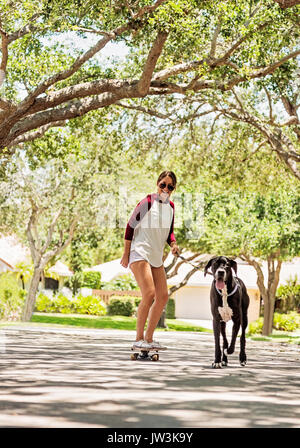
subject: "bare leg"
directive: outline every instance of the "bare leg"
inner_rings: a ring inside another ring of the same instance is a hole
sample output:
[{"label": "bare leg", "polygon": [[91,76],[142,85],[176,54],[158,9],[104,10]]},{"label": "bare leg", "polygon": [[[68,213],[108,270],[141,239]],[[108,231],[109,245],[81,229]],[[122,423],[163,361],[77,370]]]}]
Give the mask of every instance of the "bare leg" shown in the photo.
[{"label": "bare leg", "polygon": [[148,315],[149,311],[154,299],[155,293],[155,288],[153,280],[151,268],[150,264],[146,261],[137,261],[129,265],[134,275],[142,294],[142,299],[138,308],[137,315],[136,340],[137,341],[144,339],[144,333],[145,325]]},{"label": "bare leg", "polygon": [[160,318],[164,308],[168,300],[168,290],[165,271],[163,264],[161,267],[151,267],[153,279],[155,287],[155,300],[150,309],[148,322],[147,329],[145,335],[145,339],[148,343],[153,341],[153,334]]}]

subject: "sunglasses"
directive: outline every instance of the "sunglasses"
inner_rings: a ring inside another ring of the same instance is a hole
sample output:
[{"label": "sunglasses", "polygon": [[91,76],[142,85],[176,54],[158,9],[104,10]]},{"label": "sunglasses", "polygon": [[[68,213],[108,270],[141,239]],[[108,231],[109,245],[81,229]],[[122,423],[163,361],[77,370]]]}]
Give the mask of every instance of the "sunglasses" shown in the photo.
[{"label": "sunglasses", "polygon": [[159,188],[164,189],[167,185],[167,187],[169,191],[173,191],[175,188],[173,185],[169,184],[168,185],[164,182],[160,184],[159,183]]}]

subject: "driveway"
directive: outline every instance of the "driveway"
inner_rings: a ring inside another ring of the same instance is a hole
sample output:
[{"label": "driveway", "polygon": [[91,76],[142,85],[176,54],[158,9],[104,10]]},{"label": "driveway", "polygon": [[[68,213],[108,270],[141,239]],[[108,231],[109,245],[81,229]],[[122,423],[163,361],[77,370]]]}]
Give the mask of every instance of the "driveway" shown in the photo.
[{"label": "driveway", "polygon": [[210,368],[214,352],[213,335],[208,333],[170,332],[160,332],[157,338],[169,347],[158,362],[139,362],[130,360],[130,345],[135,336],[133,331],[75,329],[26,326],[0,328],[0,427],[31,427],[142,428],[246,428],[277,427],[294,428],[300,426],[300,359],[299,346],[247,340],[248,365],[242,368],[238,361],[238,352],[230,356],[228,367],[216,370]]}]

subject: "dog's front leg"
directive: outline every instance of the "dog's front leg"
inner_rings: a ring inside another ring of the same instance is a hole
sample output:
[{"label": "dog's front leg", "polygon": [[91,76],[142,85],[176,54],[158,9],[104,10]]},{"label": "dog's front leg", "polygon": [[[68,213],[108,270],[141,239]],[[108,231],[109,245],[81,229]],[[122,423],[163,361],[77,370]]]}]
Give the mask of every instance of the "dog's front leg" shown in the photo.
[{"label": "dog's front leg", "polygon": [[223,339],[223,347],[222,362],[222,366],[227,366],[228,364],[227,352],[228,346],[228,341],[226,335],[226,322],[222,321],[221,324],[221,332]]},{"label": "dog's front leg", "polygon": [[219,319],[213,319],[213,327],[215,343],[215,360],[212,364],[212,368],[222,368],[221,360],[222,352],[221,354],[220,341],[220,330],[221,326],[220,321]]},{"label": "dog's front leg", "polygon": [[246,353],[245,349],[246,343],[246,336],[245,338],[246,329],[248,324],[247,309],[243,314],[241,326],[242,326],[242,333],[240,339],[240,353],[239,357],[241,366],[245,366],[247,361]]},{"label": "dog's front leg", "polygon": [[228,352],[229,355],[234,353],[236,340],[239,331],[240,325],[240,318],[238,317],[234,319],[233,320],[233,324],[231,341],[230,345],[227,352]]}]

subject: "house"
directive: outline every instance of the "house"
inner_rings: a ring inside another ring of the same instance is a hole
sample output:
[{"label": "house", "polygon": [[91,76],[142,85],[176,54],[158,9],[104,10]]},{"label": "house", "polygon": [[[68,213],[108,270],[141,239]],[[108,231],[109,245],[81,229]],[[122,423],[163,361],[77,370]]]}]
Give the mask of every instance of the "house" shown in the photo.
[{"label": "house", "polygon": [[100,272],[101,274],[101,281],[105,282],[109,282],[118,277],[119,277],[123,275],[129,274],[133,275],[131,270],[129,268],[125,268],[120,264],[121,258],[119,258],[114,260],[94,266],[93,267],[84,269],[85,272],[91,271],[96,272]]},{"label": "house", "polygon": [[[196,319],[203,320],[211,319],[210,300],[210,289],[212,281],[212,277],[208,275],[204,277],[203,269],[194,273],[188,280],[186,285],[177,290],[172,296],[175,301],[175,314],[176,318]],[[249,322],[255,321],[259,317],[260,309],[260,292],[257,283],[257,277],[256,270],[241,259],[236,259],[238,266],[237,274],[245,283],[250,298],[250,302],[248,316]],[[121,258],[89,268],[89,270],[101,272],[103,281],[109,281],[119,276],[130,273],[132,275],[131,269],[122,267],[120,264]],[[296,258],[291,262],[286,262],[282,264],[280,276],[280,284],[285,284],[290,278],[300,274],[300,258]],[[167,281],[169,287],[176,285],[182,282],[188,273],[193,267],[187,263],[182,263],[178,270],[177,275],[170,277]],[[201,261],[206,262],[213,256],[209,254],[201,254],[192,261],[193,264]],[[164,262],[165,267],[169,265],[174,256],[170,253]],[[267,278],[267,262],[262,262],[262,268],[265,278]],[[188,251],[183,254],[186,259],[194,254]],[[177,264],[183,260],[178,259]]]},{"label": "house", "polygon": [[65,280],[70,277],[74,274],[73,271],[70,270],[67,265],[58,260],[52,267],[47,270],[51,274],[49,275],[54,274],[55,278],[49,277],[45,277],[44,281],[44,285],[45,289],[58,290],[62,289],[64,285]]},{"label": "house", "polygon": [[[203,270],[200,270],[191,276],[186,285],[175,292],[173,296],[175,300],[175,314],[177,318],[200,319],[211,319],[210,302],[210,290],[212,279],[211,275],[204,276]],[[245,283],[250,299],[248,314],[249,323],[256,320],[259,316],[260,310],[260,292],[257,283],[257,274],[255,268],[238,258],[236,260],[238,265],[237,274]],[[282,263],[280,278],[280,284],[284,284],[291,278],[300,273],[300,258],[295,258],[294,261]],[[178,274],[167,281],[169,285],[175,285],[181,282],[192,268],[189,264],[183,263],[178,270]],[[204,254],[194,259],[193,263],[201,261],[208,261],[212,256]],[[262,270],[264,274],[264,278],[267,279],[267,262],[262,262]],[[164,265],[171,261],[170,253]],[[186,252],[184,256],[189,257],[193,253]]]},{"label": "house", "polygon": [[[32,264],[30,250],[21,243],[15,235],[7,235],[9,236],[0,235],[0,274],[6,272],[13,272],[17,273],[18,269],[18,264],[23,263],[24,265],[28,265]],[[66,278],[72,276],[73,274],[66,265],[59,261],[57,261],[55,265],[50,268],[49,271],[55,278],[45,277],[41,282],[41,287],[52,290],[61,289]],[[28,290],[29,283],[28,281],[24,286]],[[23,286],[20,280],[20,286]]]},{"label": "house", "polygon": [[[213,277],[208,274],[205,277],[202,269],[192,275],[185,286],[176,291],[173,295],[175,302],[175,314],[177,318],[208,320],[212,318],[210,306],[210,290]],[[250,300],[248,315],[249,322],[255,321],[259,317],[260,307],[260,293],[256,281],[257,277],[255,269],[240,259],[236,259],[238,266],[237,272],[239,277],[243,280],[246,286]],[[187,263],[184,263],[179,267],[177,275],[168,279],[169,286],[181,283],[193,267]],[[192,260],[193,265],[202,262],[208,262],[213,256],[205,254],[199,256]],[[183,256],[188,259],[193,253],[187,252]],[[165,263],[169,261],[167,259]]]},{"label": "house", "polygon": [[17,263],[30,263],[31,258],[29,249],[22,245],[15,235],[9,235],[5,236],[0,234],[0,273],[10,271],[15,271]]}]

